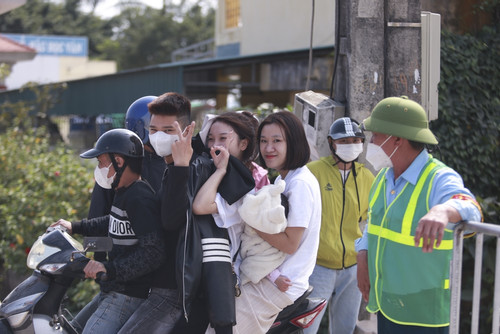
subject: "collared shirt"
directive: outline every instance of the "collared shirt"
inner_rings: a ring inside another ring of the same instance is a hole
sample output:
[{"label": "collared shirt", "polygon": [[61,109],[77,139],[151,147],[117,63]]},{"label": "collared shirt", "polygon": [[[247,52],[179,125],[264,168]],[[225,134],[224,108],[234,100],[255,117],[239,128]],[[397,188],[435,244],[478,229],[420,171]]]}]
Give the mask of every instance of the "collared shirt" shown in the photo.
[{"label": "collared shirt", "polygon": [[[432,184],[433,190],[429,197],[429,207],[431,208],[439,204],[445,204],[450,206],[458,211],[463,220],[481,221],[481,214],[477,207],[469,201],[457,199],[452,199],[452,196],[458,194],[468,195],[474,198],[471,192],[464,186],[463,181],[459,174],[450,168],[444,168],[439,170],[434,179]],[[414,160],[410,166],[395,180],[393,168],[389,168],[386,174],[386,195],[387,205],[389,205],[403,189],[407,182],[415,186],[419,175],[429,158],[428,152],[424,149]],[[367,230],[365,227],[362,237],[356,240],[355,247],[357,252],[368,249]]]}]

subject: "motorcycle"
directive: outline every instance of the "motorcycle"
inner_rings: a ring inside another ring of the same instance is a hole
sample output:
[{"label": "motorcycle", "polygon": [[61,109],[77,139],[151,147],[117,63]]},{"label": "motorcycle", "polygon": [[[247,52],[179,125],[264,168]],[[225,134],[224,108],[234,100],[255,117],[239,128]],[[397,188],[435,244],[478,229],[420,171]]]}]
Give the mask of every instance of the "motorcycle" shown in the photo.
[{"label": "motorcycle", "polygon": [[[75,280],[84,278],[83,270],[90,259],[85,256],[85,252],[101,252],[110,251],[112,247],[112,240],[107,237],[85,237],[83,245],[68,234],[63,227],[57,226],[49,229],[33,244],[27,259],[27,266],[34,270],[33,274],[16,287],[0,304],[0,334],[26,334],[41,333],[78,334],[78,332],[61,310],[61,303],[68,289]],[[309,327],[317,316],[326,305],[326,300],[309,298],[312,288],[311,286],[302,296],[280,313],[268,333],[275,334],[301,333],[303,329]],[[107,276],[98,274],[98,279],[105,280]]]},{"label": "motorcycle", "polygon": [[307,291],[291,305],[282,310],[267,333],[270,334],[291,334],[302,333],[304,329],[312,325],[316,318],[327,304],[326,298],[308,298],[314,288],[310,286]]},{"label": "motorcycle", "polygon": [[[113,242],[107,237],[86,237],[83,245],[68,234],[62,226],[56,226],[48,229],[33,245],[28,255],[27,262],[28,267],[34,270],[33,274],[17,286],[0,304],[0,333],[30,334],[35,333],[65,333],[78,334],[76,330],[62,313],[61,308],[61,303],[68,289],[75,280],[85,278],[83,270],[90,259],[85,256],[85,252],[110,251]],[[98,278],[105,280],[106,276],[103,272]]]}]

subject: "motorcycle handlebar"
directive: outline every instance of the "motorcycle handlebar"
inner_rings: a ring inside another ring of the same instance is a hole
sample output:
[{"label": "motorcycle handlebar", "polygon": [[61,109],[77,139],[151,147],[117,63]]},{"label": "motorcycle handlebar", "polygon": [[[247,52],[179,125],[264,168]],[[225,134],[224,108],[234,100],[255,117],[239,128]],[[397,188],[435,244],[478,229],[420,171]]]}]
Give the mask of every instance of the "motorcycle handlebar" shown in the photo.
[{"label": "motorcycle handlebar", "polygon": [[55,225],[57,226],[50,226],[46,229],[46,233],[52,232],[53,231],[57,229],[58,230],[60,230],[64,232],[67,232],[67,230],[64,226],[60,225]]},{"label": "motorcycle handlebar", "polygon": [[96,275],[96,281],[101,281],[103,282],[108,280],[108,276],[107,276],[106,272],[98,272]]}]

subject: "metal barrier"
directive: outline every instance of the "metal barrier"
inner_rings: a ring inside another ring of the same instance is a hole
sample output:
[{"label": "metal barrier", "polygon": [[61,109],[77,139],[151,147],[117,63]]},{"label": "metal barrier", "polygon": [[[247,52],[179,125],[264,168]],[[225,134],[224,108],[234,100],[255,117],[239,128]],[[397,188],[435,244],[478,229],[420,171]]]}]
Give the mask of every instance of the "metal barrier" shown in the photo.
[{"label": "metal barrier", "polygon": [[483,238],[484,234],[497,237],[494,292],[492,331],[493,334],[499,334],[500,328],[500,226],[491,224],[470,221],[468,222],[462,222],[452,227],[454,230],[454,241],[453,256],[450,273],[451,296],[450,319],[450,323],[449,334],[459,334],[460,304],[462,268],[463,240],[464,231],[477,233],[476,237],[473,294],[471,329],[471,334],[477,334],[479,327],[479,316],[481,283],[481,278],[483,251]]},{"label": "metal barrier", "polygon": [[189,46],[184,48],[178,49],[171,53],[171,58],[172,62],[187,61],[197,60],[202,59],[210,59],[215,57],[215,39],[212,38]]}]

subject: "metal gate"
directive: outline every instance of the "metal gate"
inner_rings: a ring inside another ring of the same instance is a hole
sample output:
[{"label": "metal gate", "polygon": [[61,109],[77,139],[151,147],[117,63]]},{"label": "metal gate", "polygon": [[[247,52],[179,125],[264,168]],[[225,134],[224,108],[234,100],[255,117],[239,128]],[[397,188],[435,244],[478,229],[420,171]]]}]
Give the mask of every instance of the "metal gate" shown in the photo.
[{"label": "metal gate", "polygon": [[463,243],[463,237],[465,232],[477,232],[476,238],[474,267],[473,296],[471,327],[471,334],[477,334],[479,327],[480,294],[481,290],[481,277],[483,253],[483,239],[484,235],[491,235],[497,238],[495,272],[492,331],[493,334],[499,334],[500,328],[500,226],[498,225],[470,221],[466,222],[462,222],[451,227],[454,231],[454,241],[453,256],[450,273],[451,296],[450,323],[449,334],[459,334],[459,329],[461,290],[462,265]]}]

